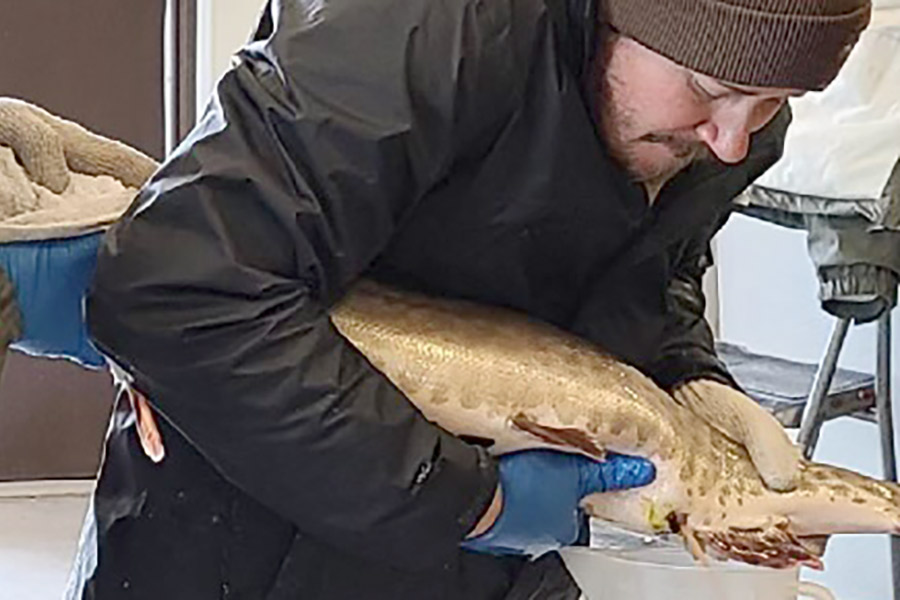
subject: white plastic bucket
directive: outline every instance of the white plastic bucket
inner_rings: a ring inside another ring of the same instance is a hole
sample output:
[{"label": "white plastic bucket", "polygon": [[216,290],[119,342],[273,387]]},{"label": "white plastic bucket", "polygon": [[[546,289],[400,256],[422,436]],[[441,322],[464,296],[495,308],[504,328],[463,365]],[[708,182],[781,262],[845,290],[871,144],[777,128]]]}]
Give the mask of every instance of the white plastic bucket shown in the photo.
[{"label": "white plastic bucket", "polygon": [[560,553],[568,569],[578,584],[587,600],[660,600],[673,598],[696,600],[795,600],[799,598],[815,600],[835,600],[833,594],[820,585],[799,581],[799,569],[778,570],[733,563],[712,563],[707,566],[697,564],[685,550],[669,547],[654,547],[620,550],[604,550],[580,547],[563,549]]}]

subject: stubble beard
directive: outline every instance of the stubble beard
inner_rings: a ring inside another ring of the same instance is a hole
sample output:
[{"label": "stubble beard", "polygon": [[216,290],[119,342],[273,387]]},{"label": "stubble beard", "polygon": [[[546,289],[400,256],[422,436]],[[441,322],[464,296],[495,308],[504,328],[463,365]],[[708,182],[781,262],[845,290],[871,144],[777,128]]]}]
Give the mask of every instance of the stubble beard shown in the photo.
[{"label": "stubble beard", "polygon": [[[597,88],[594,92],[597,99],[596,108],[597,119],[600,131],[611,157],[629,176],[635,182],[651,187],[660,188],[670,179],[692,163],[709,158],[709,152],[702,143],[682,140],[672,135],[664,133],[648,133],[636,138],[632,135],[637,129],[636,117],[633,111],[622,98],[623,83],[605,67],[609,57],[608,53],[602,59],[603,65]],[[658,144],[665,147],[671,155],[671,160],[664,163],[648,164],[639,158],[640,148],[649,144]]]}]

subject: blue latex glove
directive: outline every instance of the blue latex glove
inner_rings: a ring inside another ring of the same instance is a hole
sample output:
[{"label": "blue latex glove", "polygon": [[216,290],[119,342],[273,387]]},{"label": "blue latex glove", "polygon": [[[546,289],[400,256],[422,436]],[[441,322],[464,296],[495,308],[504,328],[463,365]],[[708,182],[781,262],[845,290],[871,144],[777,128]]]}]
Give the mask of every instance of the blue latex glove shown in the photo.
[{"label": "blue latex glove", "polygon": [[593,493],[621,490],[646,485],[655,480],[656,472],[653,464],[643,459],[615,454],[609,454],[607,460],[600,462],[581,456],[546,450],[532,450],[501,456],[499,466],[503,505],[497,520],[486,533],[462,543],[463,548],[479,552],[498,554],[524,554],[534,556],[572,544],[578,539],[583,518],[579,503],[586,496]]},{"label": "blue latex glove", "polygon": [[87,366],[99,367],[104,365],[104,359],[90,343],[84,316],[84,298],[95,269],[98,249],[103,233],[98,233],[73,238],[0,244],[0,264],[15,288],[18,307],[22,318],[23,334],[12,347],[33,355],[51,357],[65,357]]}]

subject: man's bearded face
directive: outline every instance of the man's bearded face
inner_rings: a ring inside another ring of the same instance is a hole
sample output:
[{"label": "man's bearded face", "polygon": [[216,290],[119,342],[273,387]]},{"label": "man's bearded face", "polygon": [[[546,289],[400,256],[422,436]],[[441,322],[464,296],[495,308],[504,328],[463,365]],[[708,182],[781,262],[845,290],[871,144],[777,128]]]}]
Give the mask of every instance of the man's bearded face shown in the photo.
[{"label": "man's bearded face", "polygon": [[801,90],[752,87],[732,84],[686,69],[631,39],[620,35],[605,40],[598,62],[594,89],[596,117],[600,131],[612,155],[636,182],[660,186],[693,161],[713,157],[725,163],[734,164],[743,161],[749,151],[751,135],[771,121],[789,97],[803,94]]}]

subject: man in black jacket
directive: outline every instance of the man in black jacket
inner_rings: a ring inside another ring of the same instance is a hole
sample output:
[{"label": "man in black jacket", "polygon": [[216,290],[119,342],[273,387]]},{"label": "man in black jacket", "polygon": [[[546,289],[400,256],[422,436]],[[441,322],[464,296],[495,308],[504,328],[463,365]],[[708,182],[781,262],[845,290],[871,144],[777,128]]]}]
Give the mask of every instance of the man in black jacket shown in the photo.
[{"label": "man in black jacket", "polygon": [[280,1],[267,6],[259,31],[221,82],[200,124],[149,184],[103,245],[87,309],[95,343],[152,402],[167,459],[156,465],[142,455],[127,402],[119,405],[70,592],[71,598],[574,599],[578,593],[553,553],[534,561],[461,549],[460,541],[502,522],[509,507],[497,502],[498,461],[428,422],[332,328],[326,312],[360,276],[425,292],[514,308],[591,340],[641,368],[709,422],[748,447],[763,478],[775,489],[791,488],[797,455],[778,425],[739,392],[714,353],[700,286],[710,238],[728,216],[730,200],[778,158],[788,119],[787,97],[823,87],[834,77],[868,20],[869,3],[862,0],[332,0]]}]

